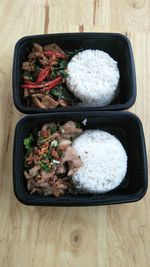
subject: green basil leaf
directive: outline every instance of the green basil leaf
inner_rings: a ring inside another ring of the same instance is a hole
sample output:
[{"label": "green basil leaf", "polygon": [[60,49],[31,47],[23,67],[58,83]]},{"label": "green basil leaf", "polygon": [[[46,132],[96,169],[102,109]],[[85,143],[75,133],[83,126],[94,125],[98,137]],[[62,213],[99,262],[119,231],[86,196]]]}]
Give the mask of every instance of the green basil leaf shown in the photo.
[{"label": "green basil leaf", "polygon": [[31,133],[30,136],[24,139],[24,145],[27,150],[30,150],[32,148],[34,139],[33,140],[33,136]]},{"label": "green basil leaf", "polygon": [[40,162],[40,167],[46,172],[50,172],[51,168],[49,167],[48,163],[47,163],[43,161]]},{"label": "green basil leaf", "polygon": [[67,78],[68,74],[68,73],[63,70],[60,70],[59,72],[59,76],[60,74],[62,78]]},{"label": "green basil leaf", "polygon": [[60,61],[59,59],[58,65],[59,63],[59,68],[66,69],[67,67],[68,62],[65,60],[61,59]]},{"label": "green basil leaf", "polygon": [[53,88],[50,92],[52,95],[60,99],[63,99],[70,102],[76,102],[77,100],[75,96],[63,85],[58,85],[57,87]]},{"label": "green basil leaf", "polygon": [[57,130],[57,126],[55,125],[50,128],[51,132],[51,133],[55,133]]},{"label": "green basil leaf", "polygon": [[85,49],[82,48],[77,49],[72,51],[65,51],[69,58],[69,60],[74,56],[80,52],[81,52]]}]

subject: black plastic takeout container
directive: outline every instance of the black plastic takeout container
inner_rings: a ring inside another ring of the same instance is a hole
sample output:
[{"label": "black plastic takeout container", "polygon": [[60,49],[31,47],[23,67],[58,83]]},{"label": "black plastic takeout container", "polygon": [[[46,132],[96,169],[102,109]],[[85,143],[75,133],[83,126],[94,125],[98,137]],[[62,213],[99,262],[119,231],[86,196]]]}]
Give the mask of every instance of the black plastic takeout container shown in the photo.
[{"label": "black plastic takeout container", "polygon": [[[116,33],[61,33],[59,34],[49,34],[29,36],[24,37],[20,39],[17,43],[15,47],[13,65],[13,95],[14,103],[17,109],[22,112],[28,114],[40,113],[44,113],[48,112],[50,113],[59,112],[86,111],[115,110],[124,110],[130,108],[134,104],[136,97],[136,84],[135,69],[133,55],[131,45],[129,39],[124,35]],[[34,42],[44,45],[51,43],[55,43],[59,45],[62,49],[69,50],[73,50],[81,48],[86,49],[99,49],[104,51],[108,53],[112,58],[118,62],[119,69],[120,73],[120,91],[119,96],[116,101],[107,106],[101,107],[85,107],[87,108],[80,107],[64,108],[50,109],[30,108],[26,107],[23,98],[22,100],[23,91],[21,87],[22,82],[21,67],[23,61],[27,59],[27,56]]]},{"label": "black plastic takeout container", "polygon": [[[145,143],[143,130],[141,122],[137,116],[128,112],[118,112],[114,111],[110,112],[106,111],[102,111],[101,113],[97,112],[93,113],[63,113],[31,115],[23,118],[18,123],[16,127],[14,140],[13,163],[13,173],[14,191],[17,198],[23,203],[28,205],[59,206],[90,206],[114,204],[133,202],[139,200],[145,195],[147,188],[147,161]],[[33,128],[40,126],[48,122],[58,122],[62,123],[71,120],[81,123],[87,117],[87,124],[82,129],[96,129],[96,128],[110,132],[120,140],[125,149],[128,156],[128,167],[126,177],[119,187],[107,193],[101,194],[81,194],[76,196],[67,194],[57,198],[53,196],[41,196],[36,194],[30,195],[26,187],[26,181],[23,174],[25,149],[23,143],[24,139],[29,135]]]}]

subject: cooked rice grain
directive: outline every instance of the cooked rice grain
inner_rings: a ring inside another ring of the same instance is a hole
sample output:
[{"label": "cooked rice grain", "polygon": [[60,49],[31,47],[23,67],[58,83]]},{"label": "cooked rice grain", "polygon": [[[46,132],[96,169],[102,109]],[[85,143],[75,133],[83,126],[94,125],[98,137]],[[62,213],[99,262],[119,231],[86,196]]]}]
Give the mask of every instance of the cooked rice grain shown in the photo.
[{"label": "cooked rice grain", "polygon": [[74,140],[72,145],[73,147],[81,158],[83,165],[81,168],[76,171],[72,178],[77,187],[86,191],[96,193],[103,193],[111,190],[117,187],[121,183],[124,178],[126,174],[127,168],[127,156],[125,151],[122,145],[118,139],[112,135],[106,132],[99,130],[87,130],[82,134]]},{"label": "cooked rice grain", "polygon": [[118,67],[117,62],[106,53],[100,50],[92,50],[88,49],[81,52],[74,56],[71,60],[68,65],[68,72],[67,85],[70,90],[75,96],[81,100],[81,105],[86,106],[104,106],[110,104],[115,97],[117,93],[117,89],[119,81],[120,76]]}]

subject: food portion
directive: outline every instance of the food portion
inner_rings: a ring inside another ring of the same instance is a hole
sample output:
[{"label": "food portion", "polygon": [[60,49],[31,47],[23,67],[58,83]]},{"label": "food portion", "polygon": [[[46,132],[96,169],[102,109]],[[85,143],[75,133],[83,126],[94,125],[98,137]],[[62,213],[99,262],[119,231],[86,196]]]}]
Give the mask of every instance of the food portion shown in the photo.
[{"label": "food portion", "polygon": [[77,188],[84,191],[88,192],[99,193],[104,193],[113,189],[117,187],[121,183],[125,176],[127,171],[127,156],[125,151],[122,145],[118,139],[112,135],[106,132],[99,130],[88,130],[74,140],[72,146],[77,152],[81,159],[84,164],[73,174],[72,179]]},{"label": "food portion", "polygon": [[108,54],[102,51],[98,50],[92,50],[88,49],[75,55],[70,61],[67,67],[68,73],[67,81],[67,85],[70,90],[76,97],[80,99],[82,106],[96,107],[97,106],[105,106],[111,103],[115,98],[117,94],[118,85],[120,76],[118,67],[116,61],[111,58]]},{"label": "food portion", "polygon": [[27,183],[27,188],[31,194],[36,193],[42,195],[51,195],[57,197],[68,193],[72,194],[89,193],[104,193],[117,187],[123,180],[127,171],[127,155],[122,145],[118,139],[109,133],[99,130],[86,130],[83,132],[80,125],[72,121],[69,121],[61,125],[54,123],[45,124],[39,129],[34,129],[28,137],[24,139],[24,145],[26,149],[24,168],[24,173]]},{"label": "food portion", "polygon": [[22,63],[23,79],[23,84],[21,85],[23,92],[23,98],[25,101],[27,107],[36,107],[44,109],[50,108],[63,107],[69,107],[80,101],[68,90],[66,84],[67,70],[67,66],[68,62],[72,56],[79,51],[68,52],[64,52],[60,47],[55,44],[51,44],[44,46],[34,43],[32,48],[32,52],[28,54],[27,60]]},{"label": "food portion", "polygon": [[100,106],[104,106],[110,104],[115,98],[117,94],[120,75],[116,60],[115,62],[108,54],[100,50],[84,50],[82,49],[70,51],[64,51],[56,44],[50,44],[43,46],[36,43],[33,43],[32,51],[28,55],[26,61],[22,62],[23,80],[23,84],[21,85],[23,92],[23,98],[27,107],[36,107],[46,109],[61,107],[68,107],[77,105],[93,107]]},{"label": "food portion", "polygon": [[31,194],[36,193],[43,195],[52,195],[56,197],[62,195],[66,192],[70,192],[70,193],[74,190],[74,186],[70,177],[82,166],[82,162],[76,151],[75,151],[71,145],[73,140],[82,133],[82,129],[73,121],[69,121],[62,125],[53,123],[44,124],[40,130],[36,129],[26,138],[24,140],[24,145],[26,149],[25,161],[24,168],[24,175],[27,181],[27,188]]}]

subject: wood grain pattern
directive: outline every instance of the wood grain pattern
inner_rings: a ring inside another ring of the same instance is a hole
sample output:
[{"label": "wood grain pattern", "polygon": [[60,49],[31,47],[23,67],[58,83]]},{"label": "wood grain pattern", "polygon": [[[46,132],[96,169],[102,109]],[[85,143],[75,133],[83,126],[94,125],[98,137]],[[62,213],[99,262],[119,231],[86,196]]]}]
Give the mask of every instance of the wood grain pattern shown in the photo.
[{"label": "wood grain pattern", "polygon": [[149,91],[150,81],[149,71],[150,67],[150,0],[144,0],[40,0],[32,0],[28,1],[20,0],[1,0],[0,17],[0,95],[0,209],[0,267],[55,267],[66,266],[107,267],[150,267],[150,210],[149,206],[150,200],[149,191],[140,202],[131,204],[105,207],[71,208],[27,207],[19,203],[14,196],[12,184],[12,159],[13,137],[15,124],[22,115],[15,109],[12,101],[11,78],[13,51],[16,41],[24,35],[44,33],[61,32],[95,31],[102,32],[120,32],[126,34],[130,39],[133,47],[136,67],[138,95],[136,103],[132,109],[141,118],[145,131],[148,157],[150,161],[150,140],[149,136],[150,126],[149,111],[150,95]]}]

